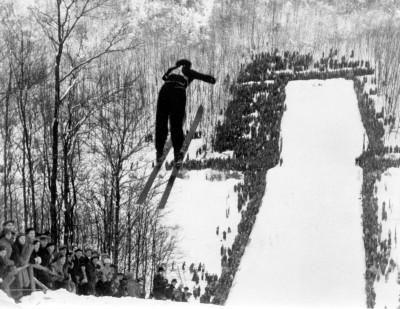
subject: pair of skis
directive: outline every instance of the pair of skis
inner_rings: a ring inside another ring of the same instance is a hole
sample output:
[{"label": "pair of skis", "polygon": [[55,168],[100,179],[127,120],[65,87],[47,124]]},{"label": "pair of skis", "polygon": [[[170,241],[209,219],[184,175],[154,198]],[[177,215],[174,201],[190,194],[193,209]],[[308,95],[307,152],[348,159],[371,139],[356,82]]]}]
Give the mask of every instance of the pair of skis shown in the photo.
[{"label": "pair of skis", "polygon": [[[197,111],[194,119],[186,136],[182,147],[183,157],[184,158],[188,150],[197,128],[201,120],[203,115],[204,109],[202,105],[200,105]],[[166,186],[160,201],[158,205],[158,209],[163,209],[167,202],[169,196],[172,190],[173,185],[177,176],[181,166],[177,167],[174,165],[173,169]],[[137,204],[143,204],[145,201],[155,179],[157,175],[161,168],[162,164],[159,166],[155,166],[152,171],[137,201]],[[172,143],[170,139],[169,139],[164,149],[164,154],[162,158],[163,164],[169,152],[172,147]]]}]

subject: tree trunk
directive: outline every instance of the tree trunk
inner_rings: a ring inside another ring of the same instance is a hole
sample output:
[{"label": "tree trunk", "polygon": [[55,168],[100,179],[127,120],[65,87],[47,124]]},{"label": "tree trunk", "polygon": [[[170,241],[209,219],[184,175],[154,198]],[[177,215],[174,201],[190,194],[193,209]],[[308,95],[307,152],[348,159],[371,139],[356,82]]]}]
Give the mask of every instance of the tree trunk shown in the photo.
[{"label": "tree trunk", "polygon": [[127,237],[128,245],[128,272],[130,272],[131,268],[131,251],[132,235],[131,218],[131,213],[129,210],[128,215],[128,233]]},{"label": "tree trunk", "polygon": [[8,191],[7,193],[9,171],[8,167],[9,163],[8,159],[9,151],[10,132],[9,123],[9,112],[10,98],[12,83],[12,71],[11,64],[9,68],[10,72],[9,77],[8,87],[5,100],[4,133],[5,131],[4,142],[4,156],[3,154],[4,170],[3,178],[4,184],[4,192],[3,190],[4,198],[4,222],[8,219],[7,215],[8,209]]},{"label": "tree trunk", "polygon": [[58,52],[56,56],[55,69],[54,68],[55,80],[55,86],[54,109],[52,131],[52,163],[50,183],[50,206],[51,228],[51,235],[53,243],[58,244],[57,210],[56,206],[57,200],[57,186],[58,164],[58,150],[59,134],[58,130],[59,122],[59,110],[61,103],[61,97],[60,93],[61,91],[60,68],[63,49],[61,15],[61,0],[57,0],[58,20]]},{"label": "tree trunk", "polygon": [[69,144],[68,137],[64,138],[63,155],[63,171],[64,181],[63,188],[64,186],[63,195],[63,201],[65,209],[64,214],[65,221],[64,224],[64,244],[70,244],[71,238],[71,231],[73,228],[72,216],[71,211],[71,207],[69,197],[70,188],[69,187],[69,177],[68,162],[68,158]]},{"label": "tree trunk", "polygon": [[120,231],[119,222],[119,216],[121,199],[120,184],[120,164],[118,164],[118,167],[116,172],[115,173],[115,211],[114,232],[114,247],[113,254],[114,266],[115,264],[118,268],[118,256],[119,250],[120,236],[119,229]]},{"label": "tree trunk", "polygon": [[26,149],[25,136],[23,136],[23,153],[22,172],[22,183],[23,195],[24,215],[24,221],[25,227],[27,227],[28,211],[27,199],[27,195],[26,190],[27,192],[26,179]]}]

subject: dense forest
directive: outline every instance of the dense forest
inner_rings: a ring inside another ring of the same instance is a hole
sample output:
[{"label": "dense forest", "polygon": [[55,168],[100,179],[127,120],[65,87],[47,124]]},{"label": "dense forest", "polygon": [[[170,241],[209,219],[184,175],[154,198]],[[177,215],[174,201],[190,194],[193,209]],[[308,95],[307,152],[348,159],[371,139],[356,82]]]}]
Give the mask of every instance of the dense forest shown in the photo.
[{"label": "dense forest", "polygon": [[179,58],[189,58],[195,67],[216,77],[217,83],[214,89],[195,82],[189,90],[187,107],[188,123],[199,105],[204,104],[206,111],[201,126],[207,141],[206,149],[211,150],[219,116],[225,109],[232,95],[229,90],[243,66],[257,53],[276,50],[295,50],[304,54],[311,53],[316,60],[332,48],[339,50],[339,54],[349,54],[352,50],[363,59],[369,59],[376,70],[378,92],[391,98],[384,106],[385,115],[398,117],[400,88],[399,77],[399,40],[392,40],[400,34],[400,9],[396,1],[362,0],[355,1],[309,0],[213,0],[125,0],[121,1],[99,0],[13,1],[1,1],[0,115],[0,221],[14,219],[19,229],[33,227],[37,232],[51,231],[52,242],[89,244],[98,250],[111,254],[114,265],[146,276],[161,261],[165,261],[177,245],[174,236],[175,227],[163,226],[160,213],[156,212],[151,197],[146,205],[139,207],[134,202],[145,179],[141,172],[143,154],[151,147],[146,136],[153,133],[155,108],[162,75]]}]

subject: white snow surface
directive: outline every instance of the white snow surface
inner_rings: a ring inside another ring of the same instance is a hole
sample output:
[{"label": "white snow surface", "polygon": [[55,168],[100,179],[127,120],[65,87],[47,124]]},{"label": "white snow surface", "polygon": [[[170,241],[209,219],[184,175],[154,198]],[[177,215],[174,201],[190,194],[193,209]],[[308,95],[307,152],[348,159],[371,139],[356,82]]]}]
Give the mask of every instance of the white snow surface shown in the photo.
[{"label": "white snow surface", "polygon": [[[375,308],[399,308],[400,304],[399,298],[400,294],[399,284],[398,277],[399,279],[400,246],[398,246],[397,236],[400,230],[400,168],[390,168],[382,175],[381,180],[376,182],[375,186],[376,190],[377,203],[379,208],[377,213],[378,217],[378,221],[382,226],[381,241],[387,240],[388,242],[391,237],[391,247],[388,260],[393,259],[397,266],[392,270],[389,264],[383,273],[379,271],[380,280],[374,282],[374,287],[376,294],[376,303]],[[383,205],[388,218],[383,217]]]},{"label": "white snow surface", "polygon": [[266,193],[239,270],[236,276],[227,304],[232,305],[275,307],[366,307],[366,302],[364,274],[365,270],[361,215],[362,211],[360,197],[362,178],[361,169],[354,164],[354,160],[362,152],[363,129],[352,82],[341,79],[323,81],[315,80],[290,82],[286,89],[287,96],[286,100],[287,110],[283,116],[282,125],[283,148],[282,153],[283,164],[268,171]]}]

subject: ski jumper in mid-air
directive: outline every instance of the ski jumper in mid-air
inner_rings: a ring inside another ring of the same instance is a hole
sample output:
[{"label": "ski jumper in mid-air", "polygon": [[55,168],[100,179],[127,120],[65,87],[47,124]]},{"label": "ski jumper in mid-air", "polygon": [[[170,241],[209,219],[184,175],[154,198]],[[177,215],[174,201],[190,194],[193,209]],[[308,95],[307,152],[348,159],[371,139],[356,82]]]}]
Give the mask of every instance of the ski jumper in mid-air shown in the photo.
[{"label": "ski jumper in mid-air", "polygon": [[[171,138],[174,151],[174,160],[176,166],[181,166],[183,159],[183,152],[181,151],[184,139],[183,128],[182,128],[185,115],[186,99],[186,89],[193,80],[197,79],[214,85],[216,81],[215,77],[197,72],[191,69],[191,61],[184,59],[177,62],[175,67],[169,68],[162,78],[165,82],[162,86],[159,93],[157,105],[155,138],[156,156],[156,165],[160,166],[163,161],[164,146],[168,135],[168,118],[170,122]],[[182,66],[181,70],[182,74],[171,74],[172,71]]]}]

